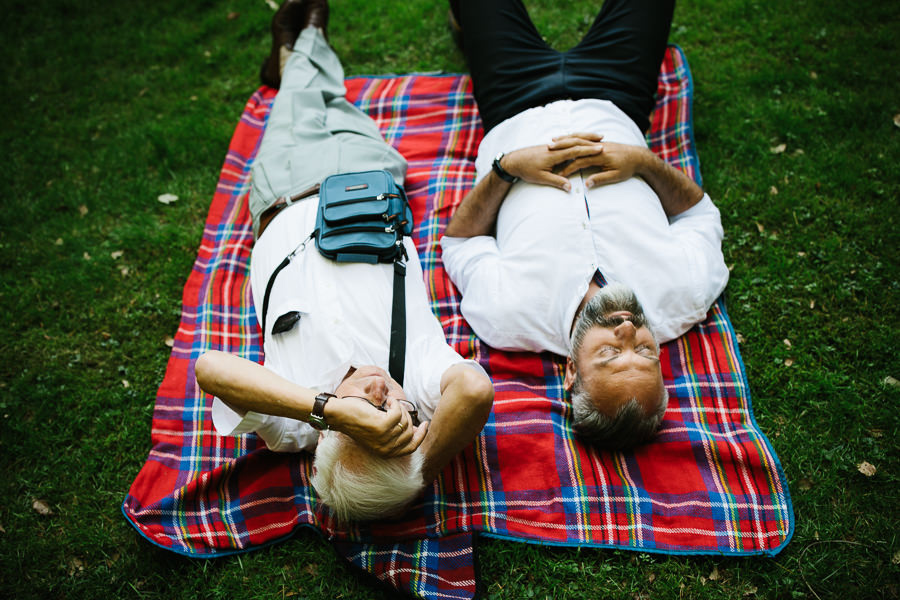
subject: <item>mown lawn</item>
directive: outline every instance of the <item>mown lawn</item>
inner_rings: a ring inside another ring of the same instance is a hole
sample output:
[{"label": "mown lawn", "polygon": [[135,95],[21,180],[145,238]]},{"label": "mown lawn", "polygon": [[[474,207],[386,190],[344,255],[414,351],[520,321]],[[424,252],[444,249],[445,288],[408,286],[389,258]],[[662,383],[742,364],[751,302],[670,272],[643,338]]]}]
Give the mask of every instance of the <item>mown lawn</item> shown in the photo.
[{"label": "mown lawn", "polygon": [[[1,27],[4,121],[0,134],[7,161],[0,215],[0,301],[7,332],[0,345],[0,595],[7,598],[383,598],[386,594],[358,581],[326,544],[310,533],[249,555],[206,561],[181,558],[149,545],[122,519],[120,505],[149,448],[152,406],[179,319],[182,287],[190,271],[225,150],[244,103],[258,84],[258,68],[269,47],[268,24],[273,11],[264,0],[146,1],[113,3],[85,0],[4,0]],[[900,395],[898,351],[898,199],[900,195],[900,12],[892,2],[685,0],[677,7],[671,40],[686,50],[696,83],[695,127],[706,189],[723,210],[726,260],[734,268],[726,297],[750,380],[756,418],[778,453],[788,477],[797,521],[793,542],[775,559],[660,556],[627,552],[546,548],[487,539],[479,546],[480,570],[488,598],[896,598],[900,593],[898,414]],[[333,0],[330,36],[350,75],[465,69],[446,28],[447,4],[420,0],[393,3]],[[592,20],[598,3],[528,0],[535,22],[557,48],[574,44]],[[165,192],[180,198],[169,206],[156,200]]]}]

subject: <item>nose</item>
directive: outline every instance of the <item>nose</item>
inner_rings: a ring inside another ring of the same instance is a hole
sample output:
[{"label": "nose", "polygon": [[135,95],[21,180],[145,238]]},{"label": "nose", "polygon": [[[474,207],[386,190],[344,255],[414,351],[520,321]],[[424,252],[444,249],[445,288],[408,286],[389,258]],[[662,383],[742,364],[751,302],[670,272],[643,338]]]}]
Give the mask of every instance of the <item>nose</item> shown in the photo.
[{"label": "nose", "polygon": [[626,320],[615,327],[614,332],[617,338],[622,339],[630,339],[634,338],[636,333],[636,329],[633,324],[630,320]]},{"label": "nose", "polygon": [[388,389],[387,381],[382,376],[375,375],[372,378],[366,388],[366,392],[376,399],[381,399],[387,397]]}]

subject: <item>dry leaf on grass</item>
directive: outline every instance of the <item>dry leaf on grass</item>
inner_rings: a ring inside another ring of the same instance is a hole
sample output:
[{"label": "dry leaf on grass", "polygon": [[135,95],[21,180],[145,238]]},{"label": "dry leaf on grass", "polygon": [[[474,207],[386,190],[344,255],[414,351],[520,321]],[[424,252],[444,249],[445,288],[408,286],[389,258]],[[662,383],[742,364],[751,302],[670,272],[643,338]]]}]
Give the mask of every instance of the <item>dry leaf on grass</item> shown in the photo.
[{"label": "dry leaf on grass", "polygon": [[273,10],[277,11],[279,7],[277,3],[272,0],[265,0],[265,3]]},{"label": "dry leaf on grass", "polygon": [[800,490],[805,491],[810,490],[813,486],[813,482],[809,479],[803,478],[799,480],[798,486]]},{"label": "dry leaf on grass", "polygon": [[86,205],[80,205],[78,209],[80,214],[82,217],[86,215],[89,211]]},{"label": "dry leaf on grass", "polygon": [[174,345],[174,338],[170,336],[167,336],[164,341],[165,345],[168,347],[172,348]]},{"label": "dry leaf on grass", "polygon": [[900,381],[891,376],[886,376],[883,380],[883,385],[896,388],[900,385]]},{"label": "dry leaf on grass", "polygon": [[170,193],[165,193],[158,196],[158,201],[164,204],[168,205],[178,200],[178,196]]},{"label": "dry leaf on grass", "polygon": [[875,466],[865,460],[857,465],[858,471],[867,477],[871,477],[876,474],[876,470]]},{"label": "dry leaf on grass", "polygon": [[713,571],[709,574],[708,579],[712,581],[718,581],[720,577],[717,566],[714,566]]},{"label": "dry leaf on grass", "polygon": [[893,116],[893,124],[894,122],[895,126],[900,127],[900,113],[897,114]]},{"label": "dry leaf on grass", "polygon": [[784,366],[789,367],[791,367],[794,363],[795,362],[794,359],[790,358],[784,360]]},{"label": "dry leaf on grass", "polygon": [[68,575],[71,576],[80,573],[84,571],[84,562],[79,558],[75,557],[69,560],[68,569]]},{"label": "dry leaf on grass", "polygon": [[57,238],[56,242],[55,240],[55,245],[60,246],[64,243],[62,238]]},{"label": "dry leaf on grass", "polygon": [[770,148],[770,152],[774,154],[779,154],[785,152],[786,148],[786,144],[782,143],[777,145]]},{"label": "dry leaf on grass", "polygon": [[43,516],[48,516],[53,515],[53,511],[45,500],[37,499],[33,501],[32,508],[39,514]]},{"label": "dry leaf on grass", "polygon": [[115,260],[116,260],[122,257],[124,253],[124,251],[120,250],[118,250],[111,253],[111,257]]}]

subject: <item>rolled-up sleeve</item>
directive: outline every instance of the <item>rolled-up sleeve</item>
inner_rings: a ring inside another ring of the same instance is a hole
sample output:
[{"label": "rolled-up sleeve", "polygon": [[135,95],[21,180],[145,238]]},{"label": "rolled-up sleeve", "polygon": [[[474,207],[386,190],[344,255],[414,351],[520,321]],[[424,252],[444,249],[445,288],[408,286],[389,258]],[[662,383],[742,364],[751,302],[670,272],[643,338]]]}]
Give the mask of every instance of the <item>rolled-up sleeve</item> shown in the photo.
[{"label": "rolled-up sleeve", "polygon": [[464,297],[469,294],[469,288],[480,286],[482,281],[496,280],[500,255],[496,239],[490,236],[480,236],[465,238],[445,236],[441,238],[442,260],[446,272]]},{"label": "rolled-up sleeve", "polygon": [[708,307],[714,302],[726,287],[729,275],[722,251],[722,242],[724,235],[720,212],[708,195],[704,194],[703,199],[690,209],[670,219],[670,229],[686,252],[696,285],[694,300],[697,305]]},{"label": "rolled-up sleeve", "polygon": [[468,238],[460,238],[444,236],[441,240],[443,267],[462,295],[460,310],[465,319],[483,341],[496,348],[508,348],[511,344],[503,332],[505,328],[499,318],[505,310],[508,314],[509,308],[501,297],[502,281],[507,274],[501,271],[501,255],[495,238],[488,236],[479,236]]}]

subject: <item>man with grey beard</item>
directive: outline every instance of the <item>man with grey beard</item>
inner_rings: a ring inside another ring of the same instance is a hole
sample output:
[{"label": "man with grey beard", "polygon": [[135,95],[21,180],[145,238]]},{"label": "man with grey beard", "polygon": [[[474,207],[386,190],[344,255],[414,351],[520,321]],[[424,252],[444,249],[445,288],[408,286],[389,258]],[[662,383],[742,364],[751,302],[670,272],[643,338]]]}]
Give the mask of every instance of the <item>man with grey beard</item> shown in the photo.
[{"label": "man with grey beard", "polygon": [[[573,429],[598,445],[613,449],[626,448],[650,438],[655,432],[665,412],[668,397],[659,366],[659,345],[647,324],[645,315],[633,292],[623,284],[613,283],[599,290],[585,305],[576,318],[571,337],[571,351],[567,359],[564,386],[572,393]],[[630,354],[621,350],[629,341],[633,347]]]},{"label": "man with grey beard", "polygon": [[485,130],[476,161],[477,184],[460,204],[445,231],[442,246],[444,267],[463,295],[460,310],[477,335],[490,346],[501,349],[554,352],[567,358],[564,386],[573,393],[574,428],[590,442],[602,447],[623,448],[645,441],[654,433],[666,408],[667,396],[660,369],[659,344],[677,338],[702,319],[727,284],[728,274],[721,251],[723,232],[718,209],[698,185],[650,151],[643,136],[653,107],[659,69],[665,51],[674,3],[643,0],[606,0],[582,42],[565,53],[551,49],[540,37],[520,0],[451,0],[451,11],[469,68]]}]

